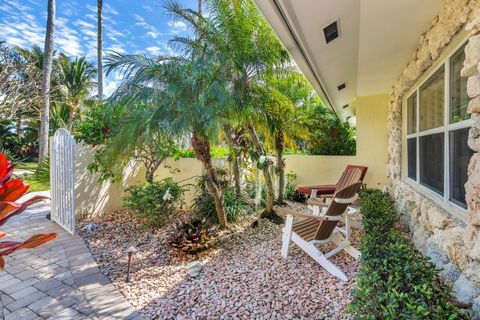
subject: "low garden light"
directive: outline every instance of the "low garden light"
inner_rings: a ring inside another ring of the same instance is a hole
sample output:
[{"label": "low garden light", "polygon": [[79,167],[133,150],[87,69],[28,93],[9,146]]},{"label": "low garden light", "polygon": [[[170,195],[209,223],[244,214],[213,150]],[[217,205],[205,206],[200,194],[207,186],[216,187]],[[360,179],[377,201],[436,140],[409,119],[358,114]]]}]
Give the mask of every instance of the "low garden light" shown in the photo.
[{"label": "low garden light", "polygon": [[126,251],[128,255],[128,259],[127,274],[126,281],[127,283],[130,282],[130,276],[131,260],[133,253],[137,252],[137,250],[134,246],[130,246]]}]

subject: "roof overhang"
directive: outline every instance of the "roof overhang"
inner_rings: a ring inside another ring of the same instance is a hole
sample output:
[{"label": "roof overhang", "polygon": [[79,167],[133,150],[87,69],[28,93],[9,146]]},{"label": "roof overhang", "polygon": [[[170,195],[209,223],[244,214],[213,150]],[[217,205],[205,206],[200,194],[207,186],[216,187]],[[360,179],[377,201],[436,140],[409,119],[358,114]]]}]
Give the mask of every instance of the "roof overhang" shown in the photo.
[{"label": "roof overhang", "polygon": [[[440,8],[442,0],[408,0],[396,1],[374,0],[255,0],[259,8],[292,56],[298,66],[309,80],[325,104],[333,108],[341,119],[345,119],[355,113],[354,107],[349,105],[358,96],[372,95],[388,92],[411,58],[418,44],[420,36],[428,29]],[[326,44],[323,28],[338,19],[340,37]],[[338,84],[346,83],[345,89],[338,90]]]}]

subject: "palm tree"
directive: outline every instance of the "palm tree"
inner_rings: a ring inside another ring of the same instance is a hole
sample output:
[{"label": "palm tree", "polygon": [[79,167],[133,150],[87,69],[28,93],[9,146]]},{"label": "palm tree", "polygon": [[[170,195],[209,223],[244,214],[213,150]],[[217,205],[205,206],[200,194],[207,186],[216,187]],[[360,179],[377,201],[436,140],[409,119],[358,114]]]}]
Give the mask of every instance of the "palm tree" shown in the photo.
[{"label": "palm tree", "polygon": [[103,37],[102,30],[102,18],[103,4],[103,0],[97,0],[97,56],[98,78],[97,82],[98,96],[98,100],[103,100],[103,72],[102,51],[103,42],[102,37]]},{"label": "palm tree", "polygon": [[92,64],[87,61],[85,57],[76,58],[72,60],[64,54],[60,54],[57,64],[58,74],[59,90],[64,98],[64,102],[69,106],[69,116],[67,126],[68,130],[71,131],[76,116],[80,110],[83,102],[92,88],[95,86],[95,81],[93,80],[96,74],[96,70]]},{"label": "palm tree", "polygon": [[40,110],[40,121],[41,123],[39,137],[39,158],[38,162],[40,166],[48,155],[49,122],[50,85],[53,61],[53,52],[54,48],[55,28],[56,0],[48,0],[47,25],[45,39],[45,56],[43,64],[43,73],[41,97],[42,97],[42,102]]},{"label": "palm tree", "polygon": [[[166,122],[172,132],[180,136],[189,135],[197,159],[201,161],[207,174],[207,188],[214,198],[216,211],[219,222],[222,227],[227,227],[227,222],[224,211],[223,195],[219,185],[219,181],[212,162],[210,151],[211,146],[210,141],[216,139],[219,134],[222,110],[229,96],[226,90],[222,72],[222,64],[218,61],[216,53],[210,50],[208,45],[199,46],[200,39],[184,39],[183,43],[188,43],[189,47],[194,49],[184,56],[148,58],[145,54],[124,55],[117,53],[109,55],[106,59],[107,74],[114,70],[124,73],[126,79],[119,89],[113,94],[113,100],[124,98],[130,99],[131,103],[140,101],[147,102],[155,107],[151,114],[150,125],[154,127]],[[142,130],[138,130],[137,135],[142,134]],[[192,14],[196,20],[198,15]],[[145,125],[139,122],[139,126]]]},{"label": "palm tree", "polygon": [[285,162],[283,156],[284,150],[286,146],[293,148],[295,145],[295,138],[306,138],[308,134],[308,130],[302,119],[302,114],[299,109],[309,104],[310,100],[317,96],[313,94],[313,89],[304,76],[292,69],[291,70],[285,69],[287,71],[268,79],[268,83],[277,91],[278,97],[266,111],[269,117],[274,117],[274,120],[266,122],[268,125],[266,134],[270,136],[271,143],[276,152],[276,171],[278,178],[278,183],[277,204],[284,204],[285,175]]},{"label": "palm tree", "polygon": [[[231,94],[236,110],[229,114],[234,114],[235,118],[242,120],[254,147],[257,159],[263,172],[267,187],[267,206],[261,216],[278,220],[273,209],[275,196],[270,168],[272,163],[268,158],[256,126],[262,121],[269,120],[263,117],[261,110],[263,105],[271,103],[271,98],[277,96],[272,94],[272,88],[266,84],[265,77],[289,62],[290,58],[278,39],[261,15],[253,1],[249,0],[212,0],[207,2],[209,17],[196,25],[197,33],[201,33],[202,37],[220,53],[225,57],[224,71],[229,77]],[[171,11],[178,16],[189,19],[189,11],[171,5]],[[196,20],[190,19],[193,25]]]}]

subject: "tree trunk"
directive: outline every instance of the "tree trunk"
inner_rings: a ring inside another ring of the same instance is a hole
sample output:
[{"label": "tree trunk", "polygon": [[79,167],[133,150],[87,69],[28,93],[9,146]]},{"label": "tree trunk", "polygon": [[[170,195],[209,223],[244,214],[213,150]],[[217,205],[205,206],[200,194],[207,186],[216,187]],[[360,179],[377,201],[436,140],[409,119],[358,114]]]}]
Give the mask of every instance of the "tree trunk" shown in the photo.
[{"label": "tree trunk", "polygon": [[15,119],[16,133],[18,137],[18,138],[22,138],[23,136],[22,128],[21,123],[21,116],[19,115],[17,115]]},{"label": "tree trunk", "polygon": [[[272,162],[266,157],[264,167],[262,170],[264,175],[267,189],[267,197],[266,206],[265,210],[261,213],[261,218],[265,218],[270,220],[275,223],[283,223],[283,218],[276,214],[273,208],[275,196],[274,191],[273,182],[269,168]],[[267,157],[267,155],[262,146],[260,140],[256,131],[251,123],[248,127],[252,140],[255,150],[259,156]]]},{"label": "tree trunk", "polygon": [[74,119],[77,113],[76,110],[77,110],[77,106],[71,106],[70,110],[69,111],[69,116],[67,126],[68,131],[71,133],[73,128]]},{"label": "tree trunk", "polygon": [[40,118],[39,147],[39,159],[38,163],[40,167],[44,163],[44,159],[48,156],[49,130],[49,108],[50,98],[49,93],[53,59],[53,51],[54,47],[55,29],[56,0],[48,0],[47,26],[46,29],[44,53],[44,58],[41,93],[42,97],[42,101],[40,111]]},{"label": "tree trunk", "polygon": [[98,100],[103,100],[103,72],[102,51],[103,41],[102,36],[103,38],[102,22],[103,0],[98,0],[97,3],[97,69],[98,67],[97,74],[98,78],[97,82],[98,96]]},{"label": "tree trunk", "polygon": [[232,156],[232,167],[234,179],[234,183],[235,193],[236,197],[239,198],[241,197],[241,171],[239,157],[237,153],[233,151]]},{"label": "tree trunk", "polygon": [[285,165],[283,157],[284,139],[283,132],[276,134],[275,146],[277,154],[277,163],[276,172],[278,176],[278,191],[277,204],[282,205],[284,202],[285,176]]},{"label": "tree trunk", "polygon": [[229,147],[231,155],[232,167],[233,174],[234,178],[235,190],[235,194],[237,198],[241,197],[241,169],[239,155],[235,147],[236,147],[234,142],[232,138],[233,133],[231,127],[227,124],[224,129],[226,136],[227,143]]},{"label": "tree trunk", "polygon": [[147,168],[146,173],[146,181],[150,183],[153,183],[154,174],[154,170],[151,170],[151,168]]},{"label": "tree trunk", "polygon": [[193,149],[195,150],[196,158],[202,162],[207,173],[207,186],[209,191],[214,198],[217,216],[219,223],[222,228],[227,228],[227,222],[226,217],[224,211],[224,206],[223,195],[219,185],[215,170],[212,163],[211,159],[210,150],[210,143],[208,139],[204,137],[199,136],[194,132],[191,139]]}]

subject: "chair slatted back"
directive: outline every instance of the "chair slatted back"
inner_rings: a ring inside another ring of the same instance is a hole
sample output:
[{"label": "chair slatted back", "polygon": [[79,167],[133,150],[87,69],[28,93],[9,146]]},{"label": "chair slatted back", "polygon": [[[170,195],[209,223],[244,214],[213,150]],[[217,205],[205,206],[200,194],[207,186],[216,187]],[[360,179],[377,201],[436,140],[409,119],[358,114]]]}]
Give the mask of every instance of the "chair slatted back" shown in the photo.
[{"label": "chair slatted back", "polygon": [[[332,201],[326,211],[325,216],[337,216],[343,214],[347,208],[351,203],[339,203],[334,200],[337,198],[344,199],[348,199],[354,197],[359,191],[362,185],[362,181],[356,180],[358,181],[352,183],[337,191],[334,195]],[[314,239],[317,240],[324,240],[330,237],[338,222],[339,221],[328,221],[324,220],[319,223]]]},{"label": "chair slatted back", "polygon": [[339,190],[343,189],[343,188],[359,181],[362,181],[362,171],[360,168],[354,167],[350,167],[348,166],[344,172],[342,174],[338,182],[337,181],[337,185],[336,189]]}]

